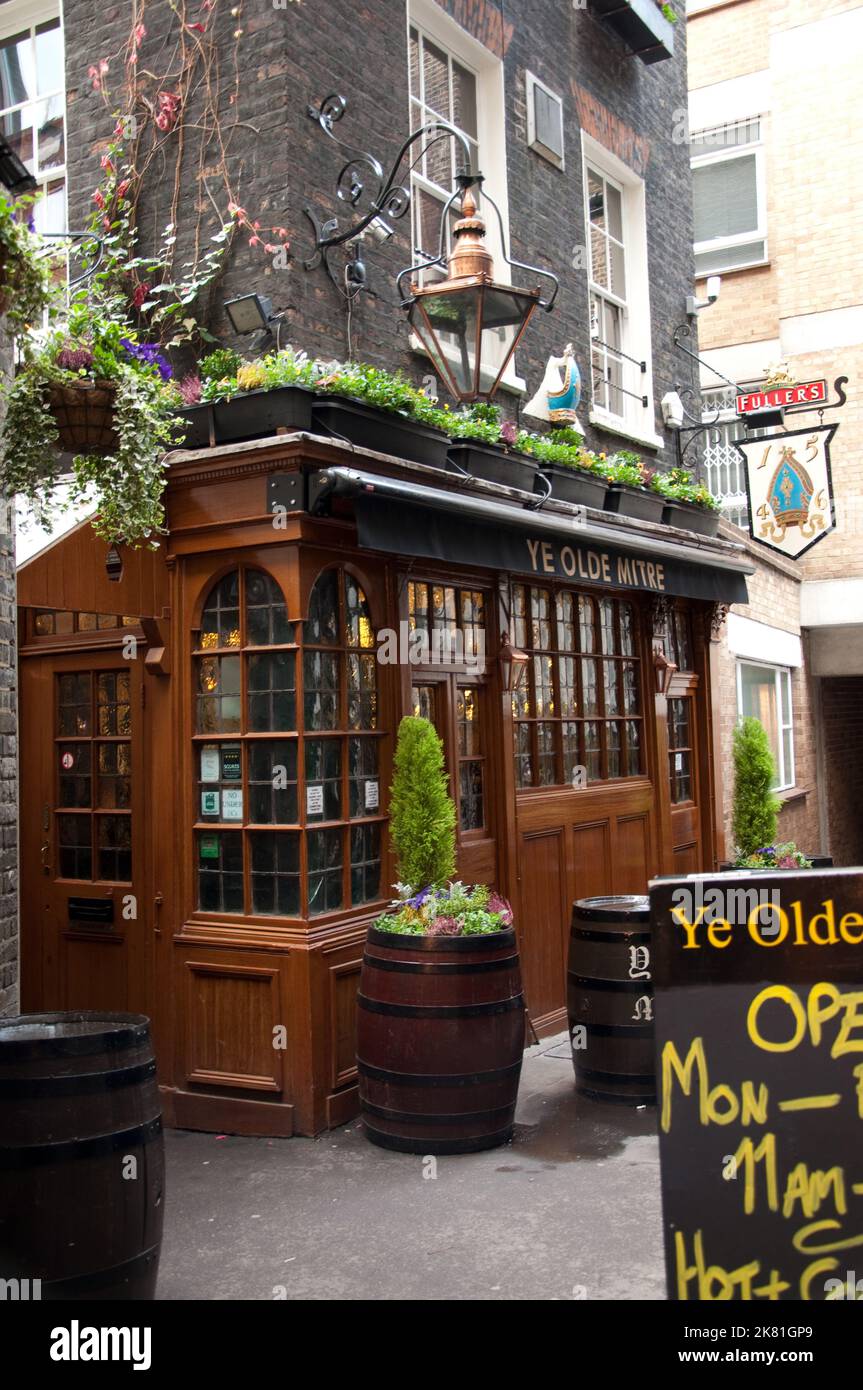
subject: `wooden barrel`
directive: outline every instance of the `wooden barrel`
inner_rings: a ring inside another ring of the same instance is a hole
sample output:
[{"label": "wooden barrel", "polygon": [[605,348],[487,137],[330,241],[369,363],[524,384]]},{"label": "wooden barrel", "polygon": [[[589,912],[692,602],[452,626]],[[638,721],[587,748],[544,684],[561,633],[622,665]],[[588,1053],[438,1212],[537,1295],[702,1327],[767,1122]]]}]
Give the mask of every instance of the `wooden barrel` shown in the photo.
[{"label": "wooden barrel", "polygon": [[458,937],[400,935],[370,928],[364,956],[358,1002],[358,1063],[361,1110],[368,1138],[380,1147],[430,1155],[472,1152],[497,1146],[511,1138],[524,1043],[524,1003],[515,930],[485,935]]},{"label": "wooden barrel", "polygon": [[583,898],[573,905],[568,968],[568,1015],[577,1091],[597,1099],[635,1105],[656,1102],[649,898],[640,896]]},{"label": "wooden barrel", "polygon": [[0,1278],[41,1282],[41,1299],[146,1299],[154,1297],[162,1233],[164,1178],[162,1122],[148,1019],[140,1015],[83,1012],[30,1014],[0,1021]]}]

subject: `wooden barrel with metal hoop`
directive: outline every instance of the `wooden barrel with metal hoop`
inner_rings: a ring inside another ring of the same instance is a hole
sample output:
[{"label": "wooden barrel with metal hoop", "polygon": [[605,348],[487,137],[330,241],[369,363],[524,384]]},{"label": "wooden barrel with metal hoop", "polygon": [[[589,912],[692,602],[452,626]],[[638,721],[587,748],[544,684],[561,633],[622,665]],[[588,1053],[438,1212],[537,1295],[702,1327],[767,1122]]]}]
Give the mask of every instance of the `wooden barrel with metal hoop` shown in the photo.
[{"label": "wooden barrel with metal hoop", "polygon": [[39,1280],[41,1299],[153,1299],[162,1237],[164,1165],[161,1111],[148,1018],[139,1015],[86,1012],[28,1014],[0,1021],[0,1278],[28,1282],[21,1297]]},{"label": "wooden barrel with metal hoop", "polygon": [[511,1138],[524,1043],[524,1002],[515,930],[465,937],[400,935],[371,928],[368,934],[358,999],[358,1062],[361,1111],[368,1138],[381,1147],[422,1154],[465,1153],[495,1147]]},{"label": "wooden barrel with metal hoop", "polygon": [[573,904],[568,971],[568,1016],[577,1091],[597,1099],[635,1105],[656,1102],[650,920],[649,899],[644,896],[617,896],[582,899]]}]

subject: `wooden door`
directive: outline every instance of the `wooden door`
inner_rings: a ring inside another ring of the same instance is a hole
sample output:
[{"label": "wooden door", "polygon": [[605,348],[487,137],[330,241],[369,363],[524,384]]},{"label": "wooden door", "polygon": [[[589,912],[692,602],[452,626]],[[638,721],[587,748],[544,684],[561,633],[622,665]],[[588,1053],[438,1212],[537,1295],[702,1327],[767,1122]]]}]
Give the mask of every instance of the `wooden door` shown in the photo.
[{"label": "wooden door", "polygon": [[491,755],[490,703],[488,686],[481,680],[461,674],[418,670],[414,675],[411,690],[411,712],[432,721],[442,741],[450,791],[456,806],[457,874],[464,882],[497,885],[496,799],[493,784],[494,767]]},{"label": "wooden door", "polygon": [[145,953],[150,903],[145,891],[141,661],[125,659],[120,648],[110,652],[87,651],[23,658],[21,665],[21,882],[22,1010],[86,1009],[149,1012],[147,983],[151,964]]}]

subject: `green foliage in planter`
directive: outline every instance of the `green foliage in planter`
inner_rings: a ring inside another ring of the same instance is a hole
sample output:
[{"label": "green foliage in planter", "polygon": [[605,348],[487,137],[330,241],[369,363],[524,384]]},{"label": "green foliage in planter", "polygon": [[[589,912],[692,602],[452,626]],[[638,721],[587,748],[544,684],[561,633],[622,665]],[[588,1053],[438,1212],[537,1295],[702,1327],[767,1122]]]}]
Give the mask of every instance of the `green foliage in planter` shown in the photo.
[{"label": "green foliage in planter", "polygon": [[651,481],[652,488],[669,500],[682,502],[712,511],[719,511],[721,504],[710,492],[705,484],[694,481],[690,474],[684,468],[675,468],[666,473],[656,473]]},{"label": "green foliage in planter", "polygon": [[645,487],[649,480],[649,474],[644,463],[634,452],[627,450],[620,450],[609,458],[606,465],[606,476],[611,482],[634,487]]},{"label": "green foliage in planter", "polygon": [[475,403],[470,408],[451,414],[447,413],[447,421],[445,427],[452,437],[458,439],[471,439],[497,446],[501,441],[500,409],[491,403]]},{"label": "green foliage in planter", "polygon": [[812,869],[812,862],[797,847],[792,841],[774,845],[768,845],[749,855],[738,854],[734,861],[734,867],[747,869],[788,870]]},{"label": "green foliage in planter", "polygon": [[448,777],[444,769],[443,746],[432,724],[424,719],[410,716],[403,719],[399,726],[390,803],[390,835],[396,851],[399,879],[404,883],[437,888],[453,876],[455,869],[455,806],[447,791]]},{"label": "green foliage in planter", "polygon": [[219,348],[207,355],[199,364],[198,373],[202,381],[208,383],[221,381],[223,379],[235,378],[238,371],[243,364],[243,360],[240,354],[233,349],[225,348]]},{"label": "green foliage in planter", "polygon": [[736,849],[735,858],[745,858],[772,844],[776,836],[777,818],[781,803],[771,788],[776,778],[774,761],[766,732],[759,720],[747,716],[734,729],[733,744],[734,782],[732,827]]},{"label": "green foliage in planter", "polygon": [[509,903],[485,885],[466,886],[457,880],[440,888],[425,887],[416,892],[407,884],[396,885],[399,896],[391,905],[390,911],[376,920],[374,924],[376,929],[398,934],[444,936],[464,936],[496,933],[512,927],[513,915]]},{"label": "green foliage in planter", "polygon": [[665,0],[659,6],[662,14],[670,24],[675,25],[678,23],[678,16],[671,5]]},{"label": "green foliage in planter", "polygon": [[[163,525],[164,454],[178,442],[178,393],[170,381],[171,367],[155,346],[139,343],[133,331],[106,311],[95,310],[80,299],[73,303],[65,328],[51,332],[43,345],[31,353],[8,390],[0,466],[0,487],[5,493],[22,495],[39,523],[51,530],[51,510],[91,500],[96,508],[93,529],[105,540],[155,544]],[[48,401],[52,387],[73,387],[82,381],[113,387],[115,394],[113,423],[118,445],[110,455],[78,455],[72,460],[71,476],[62,476],[57,463],[58,429]],[[71,484],[67,498],[60,504],[56,487],[65,481]]]},{"label": "green foliage in planter", "polygon": [[25,356],[31,345],[28,329],[41,327],[43,317],[58,293],[52,282],[52,271],[57,254],[49,251],[31,227],[32,208],[35,200],[33,196],[20,197],[14,204],[0,193],[0,297],[10,333],[19,343]]}]

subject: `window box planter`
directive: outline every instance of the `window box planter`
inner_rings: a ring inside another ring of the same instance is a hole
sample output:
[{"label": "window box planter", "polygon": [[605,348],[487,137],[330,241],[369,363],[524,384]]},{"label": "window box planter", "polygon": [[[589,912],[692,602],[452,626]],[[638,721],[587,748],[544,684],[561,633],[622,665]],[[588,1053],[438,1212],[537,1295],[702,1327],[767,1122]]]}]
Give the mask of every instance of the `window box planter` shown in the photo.
[{"label": "window box planter", "polygon": [[360,1107],[367,1138],[382,1148],[421,1154],[456,1154],[492,1148],[511,1138],[524,1043],[524,1003],[515,929],[473,936],[400,935],[370,927],[363,960],[357,1011],[357,1053]]},{"label": "window box planter", "polygon": [[591,11],[621,38],[631,52],[638,56],[646,65],[672,58],[674,53],[674,27],[664,16],[654,0],[591,0]]},{"label": "window box planter", "polygon": [[225,401],[213,403],[216,443],[227,443],[273,435],[281,430],[311,430],[313,394],[308,388],[299,386],[285,386],[272,389],[247,392]]},{"label": "window box planter", "polygon": [[[553,463],[541,463],[539,472],[551,483],[551,497],[556,500],[603,510],[609,484],[604,478],[586,471]],[[541,490],[537,478],[536,492]]]},{"label": "window box planter", "polygon": [[455,471],[462,470],[475,477],[527,492],[534,492],[537,470],[536,461],[521,453],[510,453],[501,448],[474,440],[455,438],[449,445],[449,461]]},{"label": "window box planter", "polygon": [[214,440],[213,425],[213,407],[211,403],[204,403],[186,407],[177,412],[178,416],[184,423],[185,431],[182,447],[189,449],[197,449],[211,446],[211,433]]},{"label": "window box planter", "polygon": [[442,469],[446,466],[448,436],[442,431],[409,418],[401,414],[378,409],[349,398],[318,396],[312,402],[312,421],[314,430],[346,440],[355,445]]},{"label": "window box planter", "polygon": [[611,483],[608,487],[605,506],[606,510],[636,519],[657,522],[662,522],[665,505],[665,499],[655,492],[621,483]]},{"label": "window box planter", "polygon": [[666,501],[662,519],[665,524],[706,536],[716,536],[718,532],[720,516],[718,512],[679,501]]}]

